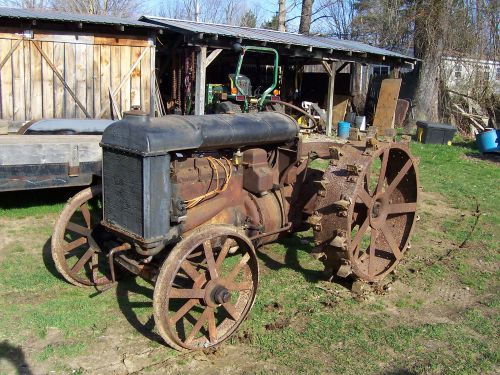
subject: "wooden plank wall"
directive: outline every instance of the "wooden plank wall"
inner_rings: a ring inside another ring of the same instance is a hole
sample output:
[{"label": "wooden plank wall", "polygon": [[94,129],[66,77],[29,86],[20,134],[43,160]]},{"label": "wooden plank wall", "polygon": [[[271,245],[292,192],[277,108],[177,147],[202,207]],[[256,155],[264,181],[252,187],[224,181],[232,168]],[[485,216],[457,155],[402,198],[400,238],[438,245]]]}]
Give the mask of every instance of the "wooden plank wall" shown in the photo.
[{"label": "wooden plank wall", "polygon": [[[115,96],[115,100],[121,112],[128,110],[133,106],[139,106],[148,113],[150,109],[151,93],[152,61],[154,61],[154,45],[146,38],[130,37],[100,36],[85,34],[78,35],[62,32],[50,33],[34,31],[34,39],[24,39],[10,56],[0,71],[0,118],[9,121],[25,121],[46,118],[85,118],[85,115],[54,72],[50,65],[54,66],[62,76],[67,84],[92,117],[97,117],[105,109],[101,118],[112,118],[108,89],[115,90],[123,79],[125,82]],[[19,30],[4,30],[0,27],[0,63],[10,53],[12,48],[23,35]],[[145,49],[147,50],[141,61],[128,77],[126,75]],[[32,42],[36,41],[51,62],[50,64],[45,60]]]}]

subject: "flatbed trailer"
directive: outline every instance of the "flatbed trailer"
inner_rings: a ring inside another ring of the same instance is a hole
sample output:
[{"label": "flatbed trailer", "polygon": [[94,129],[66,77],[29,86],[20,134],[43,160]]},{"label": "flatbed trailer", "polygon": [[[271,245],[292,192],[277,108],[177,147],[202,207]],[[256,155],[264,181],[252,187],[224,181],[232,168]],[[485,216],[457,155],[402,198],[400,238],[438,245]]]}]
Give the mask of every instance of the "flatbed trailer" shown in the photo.
[{"label": "flatbed trailer", "polygon": [[101,135],[0,135],[0,192],[79,186],[89,186],[95,178],[101,174],[102,152],[100,145]]}]

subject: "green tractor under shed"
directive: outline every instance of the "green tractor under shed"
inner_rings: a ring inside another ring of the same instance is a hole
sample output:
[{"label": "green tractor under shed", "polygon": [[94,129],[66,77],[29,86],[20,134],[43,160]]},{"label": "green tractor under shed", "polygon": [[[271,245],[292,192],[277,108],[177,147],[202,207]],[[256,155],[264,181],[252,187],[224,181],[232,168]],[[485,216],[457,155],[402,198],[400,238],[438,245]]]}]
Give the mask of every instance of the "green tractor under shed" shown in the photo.
[{"label": "green tractor under shed", "polygon": [[[273,48],[253,46],[245,46],[237,45],[235,50],[240,52],[235,74],[229,74],[229,82],[225,84],[215,83],[211,83],[207,84],[206,95],[206,109],[207,113],[244,113],[264,110],[268,104],[272,104],[280,101],[279,90],[276,89],[278,82],[279,56],[277,51]],[[272,74],[273,78],[271,85],[262,92],[260,92],[260,86],[254,89],[251,80],[246,76],[241,74],[241,70],[245,56],[247,52],[269,54],[274,55],[273,70]]]}]

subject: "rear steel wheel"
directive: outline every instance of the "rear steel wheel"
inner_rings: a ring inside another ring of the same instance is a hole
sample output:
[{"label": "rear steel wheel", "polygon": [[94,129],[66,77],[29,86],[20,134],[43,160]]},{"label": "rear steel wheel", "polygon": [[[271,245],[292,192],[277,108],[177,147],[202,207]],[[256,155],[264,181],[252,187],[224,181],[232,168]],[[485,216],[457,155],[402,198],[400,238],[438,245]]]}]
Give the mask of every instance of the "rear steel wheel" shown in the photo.
[{"label": "rear steel wheel", "polygon": [[354,143],[342,147],[341,157],[325,171],[322,182],[324,189],[319,195],[316,206],[316,212],[312,222],[319,223],[315,229],[316,244],[321,248],[325,265],[342,277],[352,273],[364,281],[379,281],[392,271],[402,259],[408,247],[409,239],[415,223],[418,193],[418,176],[415,162],[409,153],[406,145],[393,143],[378,143],[378,149],[369,150]]},{"label": "rear steel wheel", "polygon": [[195,230],[175,246],[163,264],[155,286],[153,303],[155,321],[161,336],[169,345],[178,350],[202,349],[215,346],[227,339],[233,334],[249,313],[254,301],[258,284],[258,263],[253,245],[243,232],[232,226],[224,225],[209,225]]},{"label": "rear steel wheel", "polygon": [[52,237],[51,244],[52,255],[56,268],[67,281],[77,286],[96,286],[109,284],[111,280],[107,258],[106,245],[110,240],[115,244],[112,236],[104,230],[100,223],[102,217],[101,194],[101,186],[97,185],[85,189],[71,198],[63,209],[56,223]]}]

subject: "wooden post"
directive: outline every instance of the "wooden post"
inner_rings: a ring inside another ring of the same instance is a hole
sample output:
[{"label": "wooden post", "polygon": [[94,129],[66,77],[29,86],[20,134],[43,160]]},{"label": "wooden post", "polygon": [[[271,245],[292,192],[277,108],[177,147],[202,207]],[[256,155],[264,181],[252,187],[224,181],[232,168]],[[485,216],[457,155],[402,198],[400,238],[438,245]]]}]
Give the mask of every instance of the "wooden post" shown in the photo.
[{"label": "wooden post", "polygon": [[205,107],[205,91],[206,69],[206,61],[207,47],[202,45],[197,53],[196,74],[195,97],[195,115],[203,115]]},{"label": "wooden post", "polygon": [[336,68],[336,63],[337,62],[333,61],[330,66],[324,61],[322,63],[329,77],[328,91],[327,106],[326,111],[327,115],[326,128],[326,132],[327,136],[332,136],[333,132],[333,112],[334,92],[334,88]]},{"label": "wooden post", "polygon": [[150,49],[150,116],[155,117],[156,97],[156,58],[155,60],[156,54],[156,43],[154,37],[150,39]]}]

